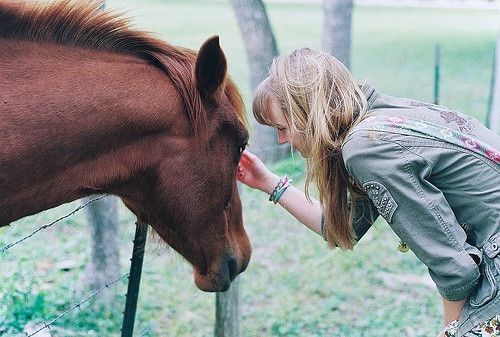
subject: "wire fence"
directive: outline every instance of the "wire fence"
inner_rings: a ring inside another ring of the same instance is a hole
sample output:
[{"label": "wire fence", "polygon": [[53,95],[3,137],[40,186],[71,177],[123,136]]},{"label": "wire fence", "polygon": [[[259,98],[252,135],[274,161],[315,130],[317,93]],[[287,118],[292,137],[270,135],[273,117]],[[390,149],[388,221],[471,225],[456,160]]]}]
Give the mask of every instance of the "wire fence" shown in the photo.
[{"label": "wire fence", "polygon": [[75,304],[52,320],[48,323],[43,323],[43,325],[35,331],[27,336],[28,337],[34,336],[40,332],[45,329],[49,329],[52,325],[65,316],[76,309],[80,309],[82,305],[89,301],[95,297],[100,293],[106,289],[117,283],[123,279],[129,276],[129,272],[112,281],[107,283],[92,294],[86,298]]},{"label": "wire fence", "polygon": [[[27,337],[35,336],[42,331],[50,328],[58,321],[74,310],[82,308],[81,306],[96,297],[101,293],[126,278],[129,278],[124,315],[122,333],[122,337],[131,337],[133,332],[133,328],[135,317],[141,273],[146,237],[148,226],[137,224],[136,235],[135,235],[133,252],[132,254],[130,272],[106,283],[90,295],[69,307],[69,308],[47,323],[43,322],[40,326],[36,327],[34,332],[26,333]],[[31,233],[7,245],[0,249],[0,255],[4,254],[8,250],[56,224],[70,217],[76,213],[108,195],[101,195],[91,199],[79,206],[69,213],[47,224],[41,226]],[[129,277],[132,273],[133,277]]]},{"label": "wire fence", "polygon": [[39,232],[50,227],[59,222],[73,215],[77,212],[86,207],[90,204],[107,196],[108,195],[103,195],[92,199],[76,208],[76,209],[66,215],[63,216],[48,224],[44,225],[40,227],[30,234],[14,242],[7,245],[1,249],[0,250],[0,254],[4,253],[11,248],[15,246],[32,237]]}]

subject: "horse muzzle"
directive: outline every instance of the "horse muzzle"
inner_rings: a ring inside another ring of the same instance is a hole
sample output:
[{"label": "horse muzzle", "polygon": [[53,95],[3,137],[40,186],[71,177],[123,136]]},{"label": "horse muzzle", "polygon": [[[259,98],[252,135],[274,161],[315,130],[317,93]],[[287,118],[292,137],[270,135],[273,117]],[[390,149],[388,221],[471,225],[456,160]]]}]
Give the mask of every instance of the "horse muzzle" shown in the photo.
[{"label": "horse muzzle", "polygon": [[194,281],[197,287],[201,290],[209,292],[222,292],[228,290],[231,283],[237,275],[246,269],[248,261],[243,261],[243,259],[238,260],[237,256],[230,254],[226,254],[217,261],[211,264],[206,274],[204,274],[194,266]]}]

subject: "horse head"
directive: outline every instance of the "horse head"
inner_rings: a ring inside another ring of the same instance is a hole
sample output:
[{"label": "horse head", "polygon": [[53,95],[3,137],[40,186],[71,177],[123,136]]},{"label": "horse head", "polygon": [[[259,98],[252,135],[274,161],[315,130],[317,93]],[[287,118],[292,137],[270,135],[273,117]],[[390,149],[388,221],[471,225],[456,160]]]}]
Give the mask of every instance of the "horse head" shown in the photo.
[{"label": "horse head", "polygon": [[226,76],[227,66],[224,54],[220,46],[218,37],[213,37],[205,42],[198,52],[193,73],[196,97],[199,101],[195,125],[191,125],[186,135],[175,138],[176,151],[171,151],[151,170],[142,173],[143,177],[140,197],[123,198],[126,205],[138,216],[140,221],[150,224],[159,235],[193,265],[196,285],[201,289],[207,291],[223,291],[227,289],[234,278],[245,269],[249,261],[251,252],[250,244],[243,226],[241,205],[236,182],[236,171],[239,160],[248,139],[248,134],[244,122],[243,104],[235,86]]}]

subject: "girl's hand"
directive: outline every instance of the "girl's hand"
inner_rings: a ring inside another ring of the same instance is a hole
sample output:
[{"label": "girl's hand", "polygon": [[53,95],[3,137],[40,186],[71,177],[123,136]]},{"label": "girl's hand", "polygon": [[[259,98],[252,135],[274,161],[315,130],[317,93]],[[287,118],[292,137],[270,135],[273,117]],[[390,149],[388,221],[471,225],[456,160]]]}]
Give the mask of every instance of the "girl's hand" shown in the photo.
[{"label": "girl's hand", "polygon": [[244,184],[252,188],[258,189],[269,194],[272,193],[280,178],[267,169],[263,162],[255,155],[247,150],[245,150],[242,155],[238,166],[237,179]]}]

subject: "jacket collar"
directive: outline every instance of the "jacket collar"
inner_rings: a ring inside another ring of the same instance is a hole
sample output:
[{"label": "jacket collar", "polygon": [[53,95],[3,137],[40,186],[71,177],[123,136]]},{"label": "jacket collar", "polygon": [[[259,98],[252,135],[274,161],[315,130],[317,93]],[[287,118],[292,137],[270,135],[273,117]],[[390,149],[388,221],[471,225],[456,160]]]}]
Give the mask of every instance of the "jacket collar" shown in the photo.
[{"label": "jacket collar", "polygon": [[380,94],[369,82],[365,81],[365,83],[361,86],[361,90],[365,96],[367,100],[368,104],[368,109],[366,110],[371,110],[373,107],[376,100],[380,95]]}]

